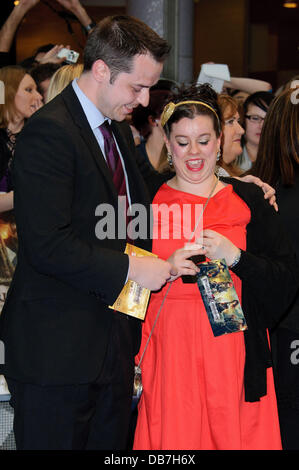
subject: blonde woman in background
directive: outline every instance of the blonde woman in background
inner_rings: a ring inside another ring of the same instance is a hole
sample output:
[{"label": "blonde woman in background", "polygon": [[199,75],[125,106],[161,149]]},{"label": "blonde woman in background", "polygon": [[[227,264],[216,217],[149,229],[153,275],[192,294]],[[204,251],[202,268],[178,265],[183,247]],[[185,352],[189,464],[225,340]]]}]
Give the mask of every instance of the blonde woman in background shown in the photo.
[{"label": "blonde woman in background", "polygon": [[69,64],[64,66],[63,66],[56,71],[52,77],[49,86],[47,94],[47,103],[51,100],[56,96],[75,78],[79,78],[83,70],[83,64],[77,64],[73,65]]},{"label": "blonde woman in background", "polygon": [[12,159],[16,140],[18,135],[22,129],[26,120],[38,109],[42,106],[42,96],[38,93],[36,84],[32,77],[21,66],[8,66],[0,69],[0,81],[4,83],[4,103],[0,105],[0,213],[9,210],[13,208],[13,199],[12,184],[10,174],[10,166]]}]

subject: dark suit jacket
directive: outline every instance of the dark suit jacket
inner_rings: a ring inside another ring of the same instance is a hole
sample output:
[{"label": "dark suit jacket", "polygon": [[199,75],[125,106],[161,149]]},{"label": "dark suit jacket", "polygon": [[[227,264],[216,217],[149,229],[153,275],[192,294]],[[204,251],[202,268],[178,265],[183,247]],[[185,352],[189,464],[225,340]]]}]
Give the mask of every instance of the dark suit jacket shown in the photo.
[{"label": "dark suit jacket", "polygon": [[[128,268],[128,257],[123,254],[127,240],[119,238],[100,240],[96,237],[95,228],[99,218],[95,214],[96,207],[101,203],[113,204],[117,215],[117,194],[105,161],[100,149],[71,84],[60,95],[33,115],[22,131],[16,148],[13,170],[15,197],[15,211],[19,243],[18,264],[0,320],[0,338],[5,344],[5,365],[0,372],[22,381],[45,384],[87,383],[96,377],[100,371],[110,330],[113,313],[108,307],[115,301],[125,282]],[[147,208],[150,202],[146,187],[136,164],[135,147],[129,126],[125,123],[112,122],[113,130],[124,159],[128,176],[132,202],[143,203]],[[129,319],[135,340],[135,352],[139,351],[140,321]],[[141,247],[151,251],[151,244],[149,239],[135,242]]]}]

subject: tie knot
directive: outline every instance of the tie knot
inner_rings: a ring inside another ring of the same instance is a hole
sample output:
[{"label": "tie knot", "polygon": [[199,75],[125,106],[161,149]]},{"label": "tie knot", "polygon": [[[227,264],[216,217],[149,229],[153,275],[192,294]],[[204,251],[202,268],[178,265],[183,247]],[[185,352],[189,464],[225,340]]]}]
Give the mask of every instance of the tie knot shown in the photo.
[{"label": "tie knot", "polygon": [[106,137],[113,138],[112,133],[111,126],[107,120],[105,120],[99,127],[104,137]]}]

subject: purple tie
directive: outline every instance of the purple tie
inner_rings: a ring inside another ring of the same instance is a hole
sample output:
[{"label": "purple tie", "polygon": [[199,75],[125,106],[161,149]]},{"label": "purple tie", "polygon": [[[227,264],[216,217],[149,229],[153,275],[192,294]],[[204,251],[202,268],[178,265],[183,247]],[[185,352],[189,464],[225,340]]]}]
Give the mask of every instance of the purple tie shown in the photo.
[{"label": "purple tie", "polygon": [[117,148],[115,141],[112,134],[111,127],[108,121],[104,121],[104,123],[99,127],[102,133],[104,140],[104,148],[105,154],[107,161],[108,166],[112,175],[113,182],[116,188],[119,195],[126,195],[126,185],[124,173],[122,164]]},{"label": "purple tie", "polygon": [[[104,139],[104,149],[108,167],[112,175],[113,182],[115,186],[119,196],[126,196],[125,202],[124,212],[126,227],[130,219],[131,218],[127,215],[128,205],[128,200],[126,188],[126,184],[124,172],[122,164],[112,132],[111,127],[107,120],[99,127]],[[133,244],[133,242],[127,232],[127,241]]]}]

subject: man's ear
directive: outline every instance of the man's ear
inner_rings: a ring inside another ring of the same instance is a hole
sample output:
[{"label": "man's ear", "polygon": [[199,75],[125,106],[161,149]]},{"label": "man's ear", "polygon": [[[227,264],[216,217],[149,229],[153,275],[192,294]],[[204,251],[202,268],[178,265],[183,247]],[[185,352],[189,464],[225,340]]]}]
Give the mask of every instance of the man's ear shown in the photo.
[{"label": "man's ear", "polygon": [[110,70],[108,66],[103,60],[99,59],[93,63],[92,68],[92,72],[93,76],[97,82],[101,82],[105,81],[110,80]]}]

